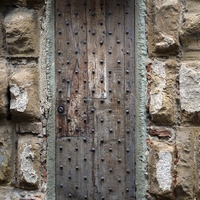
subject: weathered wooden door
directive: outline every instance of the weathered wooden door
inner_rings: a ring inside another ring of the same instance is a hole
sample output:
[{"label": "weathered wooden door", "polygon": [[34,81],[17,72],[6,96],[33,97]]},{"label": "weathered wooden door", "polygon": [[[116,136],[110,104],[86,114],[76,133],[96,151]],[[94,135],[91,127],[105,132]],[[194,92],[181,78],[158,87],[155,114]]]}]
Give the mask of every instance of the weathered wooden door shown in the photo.
[{"label": "weathered wooden door", "polygon": [[56,0],[56,33],[56,110],[56,196],[57,200],[71,199],[78,200],[84,199],[97,200],[114,200],[119,199],[124,200],[135,199],[134,144],[134,35],[134,0]]}]

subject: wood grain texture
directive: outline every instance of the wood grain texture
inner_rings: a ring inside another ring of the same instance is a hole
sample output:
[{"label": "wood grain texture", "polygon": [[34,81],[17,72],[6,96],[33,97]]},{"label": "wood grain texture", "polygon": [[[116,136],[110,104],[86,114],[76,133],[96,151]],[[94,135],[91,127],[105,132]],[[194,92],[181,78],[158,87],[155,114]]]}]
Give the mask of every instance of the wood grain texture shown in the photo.
[{"label": "wood grain texture", "polygon": [[[65,1],[57,0],[56,3],[56,73],[56,104],[57,108],[56,113],[56,134],[57,138],[56,147],[56,191],[57,199],[135,199],[135,186],[134,182],[135,176],[134,167],[135,163],[134,156],[134,48],[134,0],[125,1],[119,0],[107,1],[109,0],[83,0],[79,1],[71,0]],[[58,112],[60,107],[62,112]]]}]

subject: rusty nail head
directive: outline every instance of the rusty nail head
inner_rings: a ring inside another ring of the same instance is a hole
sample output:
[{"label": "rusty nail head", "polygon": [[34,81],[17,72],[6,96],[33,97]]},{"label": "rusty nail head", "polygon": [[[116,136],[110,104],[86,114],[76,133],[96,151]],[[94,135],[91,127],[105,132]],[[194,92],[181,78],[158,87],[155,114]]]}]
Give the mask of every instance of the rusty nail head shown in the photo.
[{"label": "rusty nail head", "polygon": [[[67,121],[68,120],[69,123],[71,120],[72,119],[68,117]],[[68,140],[69,140],[69,139],[68,138]]]}]

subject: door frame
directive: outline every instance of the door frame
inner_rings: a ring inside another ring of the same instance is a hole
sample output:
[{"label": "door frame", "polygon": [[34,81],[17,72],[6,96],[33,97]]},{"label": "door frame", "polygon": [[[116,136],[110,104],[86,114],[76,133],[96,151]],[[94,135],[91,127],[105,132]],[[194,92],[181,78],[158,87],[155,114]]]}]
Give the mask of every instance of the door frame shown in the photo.
[{"label": "door frame", "polygon": [[[135,141],[136,167],[135,165],[136,173],[136,200],[142,200],[146,199],[146,157],[145,155],[147,150],[146,145],[146,66],[145,68],[147,54],[146,39],[146,34],[145,36],[146,28],[145,18],[146,16],[146,0],[135,0],[135,97],[135,106],[136,110],[135,125],[136,128],[135,133]],[[48,137],[47,141],[48,145],[47,152],[47,200],[55,200],[56,197],[55,192],[55,126],[55,53],[54,16],[55,0],[46,0],[46,63],[47,69],[46,73],[47,77],[47,84],[48,94],[50,106],[47,127],[47,131]]]}]

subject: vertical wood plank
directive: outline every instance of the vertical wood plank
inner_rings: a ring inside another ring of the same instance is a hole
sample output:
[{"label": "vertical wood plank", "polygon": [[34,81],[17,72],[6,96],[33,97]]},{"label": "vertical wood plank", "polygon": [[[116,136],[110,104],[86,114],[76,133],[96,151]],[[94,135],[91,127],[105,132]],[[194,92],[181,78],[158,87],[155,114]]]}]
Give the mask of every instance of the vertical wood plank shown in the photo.
[{"label": "vertical wood plank", "polygon": [[88,113],[87,106],[85,106],[84,98],[87,98],[88,86],[87,79],[88,81],[87,70],[87,47],[86,43],[87,35],[86,12],[86,6],[84,0],[74,1],[70,4],[70,18],[66,21],[70,22],[70,24],[73,34],[72,38],[71,51],[69,55],[67,55],[68,58],[73,65],[73,69],[69,69],[66,74],[71,74],[70,81],[71,79],[70,92],[70,101],[68,104],[68,117],[72,120],[68,124],[68,136],[76,136],[87,135],[87,129]]},{"label": "vertical wood plank", "polygon": [[125,37],[125,63],[124,61],[125,70],[125,119],[126,137],[125,142],[127,151],[126,152],[126,156],[127,170],[129,170],[129,173],[127,173],[126,180],[126,198],[133,199],[135,199],[135,151],[134,147],[135,139],[134,140],[135,134],[135,128],[134,124],[135,120],[134,95],[134,40],[134,1],[125,0],[125,4],[126,2],[125,11],[125,31],[124,29]]},{"label": "vertical wood plank", "polygon": [[105,51],[106,47],[105,36],[105,5],[104,0],[88,0],[87,3],[88,7],[87,12],[87,18],[88,36],[87,34],[88,41],[87,46],[88,44],[88,67],[89,93],[89,97],[94,98],[106,98],[107,91],[106,90],[106,60]]}]

